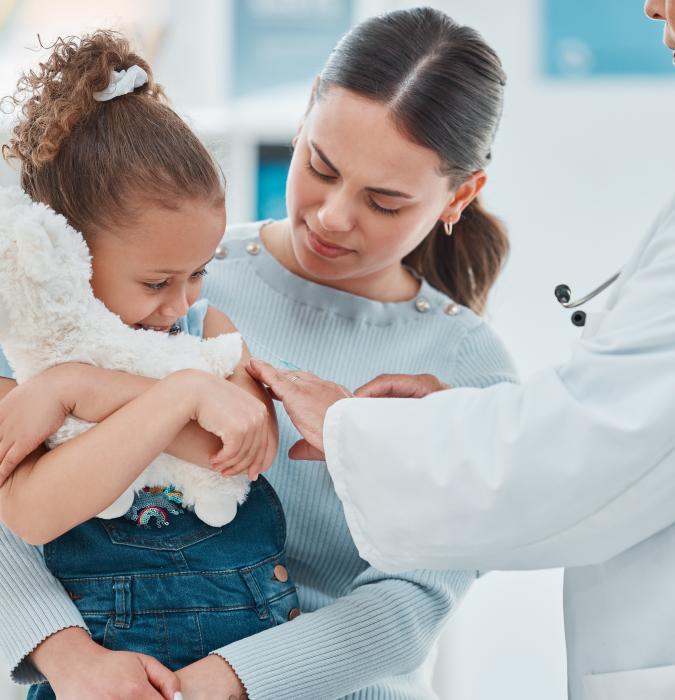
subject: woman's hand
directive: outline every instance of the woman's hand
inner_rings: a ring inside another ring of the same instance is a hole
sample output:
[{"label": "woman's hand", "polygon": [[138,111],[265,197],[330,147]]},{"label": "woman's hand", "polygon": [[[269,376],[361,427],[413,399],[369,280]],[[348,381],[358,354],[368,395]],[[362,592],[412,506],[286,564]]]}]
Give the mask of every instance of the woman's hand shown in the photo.
[{"label": "woman's hand", "polygon": [[66,378],[68,373],[67,365],[60,365],[52,368],[24,383],[15,387],[0,400],[0,487],[24,459],[61,427],[70,410],[67,397],[68,389]]},{"label": "woman's hand", "polygon": [[177,675],[180,680],[184,700],[247,700],[248,696],[245,689],[227,661],[216,654],[212,654],[178,671]]},{"label": "woman's hand", "polygon": [[222,442],[222,447],[210,460],[213,469],[229,476],[245,473],[259,473],[271,464],[277,447],[269,437],[267,409],[262,402],[233,383],[212,375],[188,370],[191,376],[194,407],[193,420],[197,421],[202,428],[218,437]]},{"label": "woman's hand", "polygon": [[169,700],[179,700],[181,687],[179,677],[154,658],[138,653],[108,650],[92,641],[86,632],[79,628],[70,628],[52,635],[35,650],[31,656],[32,662],[49,681],[59,700]]},{"label": "woman's hand", "polygon": [[289,456],[294,459],[323,459],[323,425],[327,409],[337,401],[354,396],[344,387],[332,382],[323,380],[308,372],[279,370],[265,362],[258,360],[251,360],[247,369],[254,378],[269,386],[275,398],[282,401],[290,418],[304,439],[293,446],[289,452]]},{"label": "woman's hand", "polygon": [[442,382],[436,377],[430,374],[409,375],[403,374],[381,374],[355,391],[355,397],[386,398],[422,398],[432,393],[449,389],[450,387]]}]

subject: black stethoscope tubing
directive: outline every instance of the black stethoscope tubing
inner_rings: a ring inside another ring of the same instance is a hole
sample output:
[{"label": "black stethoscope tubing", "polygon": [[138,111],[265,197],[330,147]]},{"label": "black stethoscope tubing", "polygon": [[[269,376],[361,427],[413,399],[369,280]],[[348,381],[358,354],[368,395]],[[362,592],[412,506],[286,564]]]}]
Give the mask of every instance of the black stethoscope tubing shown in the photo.
[{"label": "black stethoscope tubing", "polygon": [[[569,286],[565,284],[557,285],[554,291],[555,297],[562,306],[567,309],[574,309],[588,302],[600,294],[615,282],[622,272],[619,271],[585,296],[577,300],[571,301],[571,290]],[[572,315],[571,320],[574,325],[580,327],[585,325],[586,315],[585,311],[575,311]]]}]

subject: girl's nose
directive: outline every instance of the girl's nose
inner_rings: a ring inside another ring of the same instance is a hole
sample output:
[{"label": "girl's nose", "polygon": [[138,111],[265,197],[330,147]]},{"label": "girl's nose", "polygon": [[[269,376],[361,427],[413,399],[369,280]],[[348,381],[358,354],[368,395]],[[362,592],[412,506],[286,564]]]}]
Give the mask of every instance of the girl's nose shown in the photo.
[{"label": "girl's nose", "polygon": [[180,318],[186,314],[190,305],[186,289],[178,289],[168,298],[164,302],[161,306],[160,310],[163,316]]}]

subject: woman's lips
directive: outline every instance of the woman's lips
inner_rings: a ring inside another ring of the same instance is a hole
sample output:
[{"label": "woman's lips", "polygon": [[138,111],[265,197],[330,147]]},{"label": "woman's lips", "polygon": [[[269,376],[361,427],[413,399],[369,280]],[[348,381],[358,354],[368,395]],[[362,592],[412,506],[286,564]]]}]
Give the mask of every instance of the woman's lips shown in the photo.
[{"label": "woman's lips", "polygon": [[355,251],[327,242],[321,238],[308,227],[307,226],[308,235],[307,237],[310,248],[316,253],[322,257],[334,259],[348,255]]}]

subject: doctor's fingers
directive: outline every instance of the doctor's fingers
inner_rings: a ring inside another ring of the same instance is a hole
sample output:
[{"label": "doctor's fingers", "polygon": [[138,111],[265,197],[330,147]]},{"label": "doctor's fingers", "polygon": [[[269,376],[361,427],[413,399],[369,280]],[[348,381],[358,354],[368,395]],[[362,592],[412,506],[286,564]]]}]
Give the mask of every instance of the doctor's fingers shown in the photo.
[{"label": "doctor's fingers", "polygon": [[435,392],[451,388],[433,375],[429,374],[410,375],[402,374],[382,374],[355,390],[355,397],[388,398],[421,398]]},{"label": "doctor's fingers", "polygon": [[314,447],[308,442],[303,439],[298,441],[289,449],[288,456],[291,460],[302,461],[325,461],[325,454],[318,449]]}]

